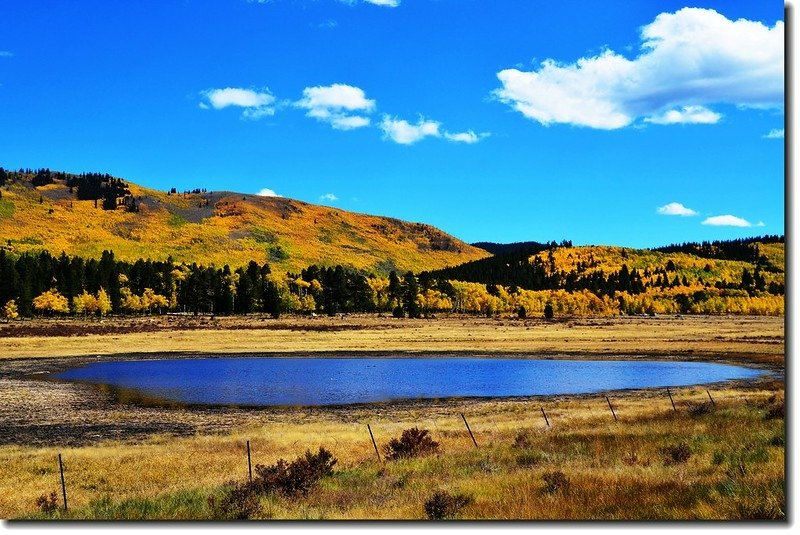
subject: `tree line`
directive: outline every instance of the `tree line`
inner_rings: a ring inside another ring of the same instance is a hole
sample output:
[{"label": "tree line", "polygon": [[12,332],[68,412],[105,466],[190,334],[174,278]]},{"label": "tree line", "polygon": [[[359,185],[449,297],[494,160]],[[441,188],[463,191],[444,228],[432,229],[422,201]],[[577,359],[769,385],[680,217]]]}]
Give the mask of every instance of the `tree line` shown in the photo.
[{"label": "tree line", "polygon": [[112,252],[106,250],[98,260],[65,255],[54,256],[47,252],[13,255],[0,248],[0,316],[66,315],[138,314],[176,312],[195,314],[235,314],[264,313],[278,318],[282,312],[329,314],[360,312],[386,312],[398,317],[421,317],[440,312],[458,312],[491,315],[505,312],[522,317],[533,315],[601,315],[655,313],[718,313],[783,314],[783,282],[768,281],[760,270],[743,269],[740,280],[711,283],[678,277],[674,264],[641,274],[635,269],[629,270],[626,266],[608,275],[598,270],[580,277],[576,273],[541,275],[547,271],[534,260],[531,264],[534,273],[543,277],[540,288],[526,288],[516,284],[473,282],[436,276],[431,272],[399,274],[393,271],[385,278],[340,265],[328,267],[312,265],[298,273],[275,273],[267,263],[250,262],[245,266],[233,268],[140,259],[134,262],[117,260]]}]

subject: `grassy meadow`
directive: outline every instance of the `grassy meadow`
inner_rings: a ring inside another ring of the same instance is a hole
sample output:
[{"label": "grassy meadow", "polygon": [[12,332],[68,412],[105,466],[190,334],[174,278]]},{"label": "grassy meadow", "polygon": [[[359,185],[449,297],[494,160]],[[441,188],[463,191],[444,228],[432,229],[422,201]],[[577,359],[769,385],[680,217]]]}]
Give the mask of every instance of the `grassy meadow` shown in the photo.
[{"label": "grassy meadow", "polygon": [[[647,358],[716,359],[783,371],[783,318],[766,317],[717,317],[586,319],[557,322],[454,317],[413,321],[363,316],[339,318],[227,319],[213,325],[208,319],[188,319],[178,326],[165,318],[116,321],[111,325],[83,321],[17,322],[1,326],[0,351],[4,358],[0,380],[0,424],[13,426],[15,437],[0,444],[0,516],[5,518],[58,519],[216,519],[243,517],[261,519],[427,519],[426,505],[438,491],[464,499],[446,515],[461,519],[780,519],[785,517],[785,461],[784,384],[781,378],[710,386],[713,406],[704,386],[672,389],[675,411],[664,389],[609,393],[618,421],[614,420],[603,394],[498,400],[437,400],[327,408],[208,409],[147,407],[112,402],[90,388],[31,380],[26,373],[68,363],[76,355],[111,354],[139,350],[222,352],[282,351],[311,356],[316,351],[354,351],[380,347],[383,351],[504,354],[538,354],[574,358]],[[332,473],[321,478],[306,494],[256,493],[248,500],[232,498],[248,479],[246,445],[250,441],[253,465],[270,465],[325,448],[337,458]],[[385,446],[413,426],[427,430],[440,447],[430,455],[387,461]],[[57,454],[64,458],[69,510],[62,512]],[[382,456],[378,462],[366,425],[370,424]],[[82,440],[69,440],[67,429],[83,429]],[[467,418],[478,445],[476,449],[460,416]],[[55,502],[37,500],[55,491]],[[540,409],[544,408],[551,426],[546,425]]]},{"label": "grassy meadow", "polygon": [[[260,496],[252,519],[425,519],[424,503],[438,490],[468,496],[471,502],[453,516],[465,519],[780,519],[785,511],[784,450],[785,424],[773,409],[782,406],[781,384],[766,384],[756,389],[714,389],[716,407],[705,412],[706,389],[689,388],[673,391],[678,412],[674,412],[664,392],[612,396],[619,422],[614,421],[603,396],[525,401],[473,402],[455,406],[376,410],[360,409],[346,422],[330,418],[302,418],[297,422],[269,423],[218,434],[185,438],[153,437],[141,443],[103,443],[83,448],[43,448],[3,447],[0,460],[6,469],[0,511],[5,517],[91,519],[212,519],[224,517],[210,505],[209,496],[223,497],[227,482],[247,480],[246,440],[250,441],[254,464],[273,464],[279,457],[289,460],[323,445],[338,459],[333,472],[303,497],[285,497],[279,494]],[[365,424],[370,423],[380,448],[408,427],[426,428],[439,444],[439,453],[397,461],[377,460]],[[69,510],[44,513],[35,506],[37,497],[56,490],[60,498],[57,453],[65,459]],[[564,476],[560,487],[549,487],[544,477],[557,472]],[[464,411],[479,447],[474,446],[458,413]],[[545,409],[552,427],[547,428],[539,409]]]}]

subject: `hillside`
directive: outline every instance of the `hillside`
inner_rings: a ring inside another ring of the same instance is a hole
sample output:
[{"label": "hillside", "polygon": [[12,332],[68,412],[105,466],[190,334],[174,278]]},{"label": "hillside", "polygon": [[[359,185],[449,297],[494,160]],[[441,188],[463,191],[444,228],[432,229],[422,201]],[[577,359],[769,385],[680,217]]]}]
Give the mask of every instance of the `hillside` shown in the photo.
[{"label": "hillside", "polygon": [[297,271],[312,264],[327,265],[340,264],[381,274],[391,271],[436,269],[490,256],[487,252],[469,245],[429,225],[355,213],[280,197],[267,197],[223,191],[168,194],[126,182],[129,194],[125,199],[137,212],[127,210],[124,204],[113,210],[104,210],[96,200],[78,200],[78,193],[66,183],[77,175],[49,174],[44,185],[34,186],[35,173],[9,173],[0,200],[0,246],[13,253],[41,250],[98,259],[103,250],[113,250],[117,259],[134,261],[140,258],[163,260],[170,256],[178,262],[241,266],[252,260],[261,263],[268,262],[278,271]]}]

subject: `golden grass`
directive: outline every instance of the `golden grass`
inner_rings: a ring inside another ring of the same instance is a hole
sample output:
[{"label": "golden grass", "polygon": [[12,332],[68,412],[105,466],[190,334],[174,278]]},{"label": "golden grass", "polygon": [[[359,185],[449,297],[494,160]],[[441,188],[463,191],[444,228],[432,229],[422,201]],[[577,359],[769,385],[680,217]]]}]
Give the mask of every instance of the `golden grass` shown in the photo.
[{"label": "golden grass", "polygon": [[[131,500],[168,504],[183,492],[193,496],[195,514],[209,514],[203,500],[228,480],[245,481],[247,474],[245,442],[250,439],[254,463],[271,464],[280,457],[290,459],[323,445],[338,457],[337,473],[304,499],[262,498],[262,517],[341,519],[424,518],[423,502],[436,490],[468,493],[475,501],[462,512],[463,518],[524,519],[722,519],[779,515],[785,509],[783,491],[784,472],[783,419],[764,420],[766,408],[782,400],[782,386],[772,384],[756,389],[729,388],[714,391],[717,410],[695,418],[686,413],[687,403],[705,400],[704,388],[677,388],[673,394],[680,411],[674,414],[665,393],[631,393],[613,396],[619,422],[614,422],[601,395],[550,400],[469,402],[462,406],[386,409],[378,414],[359,408],[347,422],[331,414],[283,422],[270,422],[217,435],[184,438],[154,437],[142,443],[107,443],[89,447],[37,449],[7,446],[0,448],[0,516],[13,517],[36,514],[35,498],[58,488],[57,453],[64,455],[71,518],[97,518],[99,504],[121,504]],[[409,426],[429,428],[442,449],[438,455],[396,462],[377,463],[365,424],[370,423],[380,446]],[[543,473],[560,470],[570,479],[570,490],[550,495],[544,491]],[[686,441],[692,453],[686,464],[670,464],[662,448]],[[480,447],[475,449],[458,414],[464,411]],[[519,432],[527,433],[529,445],[522,449],[513,446]],[[546,409],[553,427],[547,429],[538,408]],[[173,504],[158,513],[176,517]]]},{"label": "golden grass", "polygon": [[[64,456],[71,518],[211,518],[207,497],[220,494],[224,482],[246,479],[245,442],[251,440],[254,463],[271,464],[281,457],[291,461],[307,449],[328,448],[338,458],[337,473],[304,499],[262,498],[261,518],[424,518],[423,504],[436,490],[469,493],[475,500],[460,513],[463,518],[528,519],[716,519],[776,517],[785,511],[784,420],[764,418],[769,408],[783,402],[783,382],[775,381],[713,389],[717,410],[693,418],[687,408],[708,400],[704,386],[672,390],[679,412],[674,414],[665,391],[613,393],[612,400],[620,422],[614,422],[602,395],[491,401],[436,401],[407,404],[378,404],[337,410],[307,409],[210,412],[190,409],[147,409],[140,413],[125,405],[104,405],[65,388],[48,390],[45,383],[4,379],[0,392],[6,416],[17,425],[44,425],[59,433],[58,408],[69,411],[64,420],[78,424],[137,422],[136,418],[165,418],[198,430],[194,436],[149,435],[71,447],[0,446],[0,517],[37,516],[36,497],[58,489],[57,453]],[[31,357],[174,351],[205,352],[425,351],[563,355],[572,358],[646,357],[651,358],[716,358],[784,369],[784,319],[769,317],[682,317],[587,319],[554,322],[455,317],[413,321],[361,316],[338,318],[287,318],[276,321],[257,318],[185,319],[182,331],[167,318],[127,319],[114,324],[147,331],[89,336],[10,336],[19,325],[50,326],[50,322],[6,324],[0,332],[0,356],[20,359],[13,365],[37,363]],[[377,462],[365,424],[370,423],[380,447],[408,427],[426,427],[441,444],[440,455],[384,464]],[[550,494],[544,491],[543,474],[561,470],[571,482],[569,491]],[[662,448],[686,442],[692,454],[685,464],[668,464]],[[475,449],[458,414],[465,413],[481,448]],[[528,431],[530,445],[521,451],[513,445],[520,431]],[[546,428],[539,407],[544,407],[553,427]],[[77,320],[54,325],[76,325]]]},{"label": "golden grass", "polygon": [[[492,353],[595,355],[675,355],[684,358],[696,356],[756,361],[766,364],[782,365],[784,354],[784,317],[722,316],[583,318],[553,322],[538,320],[494,319],[455,316],[426,320],[401,320],[371,316],[332,317],[285,317],[279,320],[253,317],[207,318],[177,320],[173,318],[150,318],[126,319],[125,323],[146,332],[115,333],[83,336],[15,336],[15,327],[31,325],[82,325],[81,320],[67,320],[24,322],[0,326],[0,358],[16,358],[112,354],[135,352],[155,353],[168,352],[214,352],[218,353],[261,352],[374,351],[470,351]],[[117,319],[111,318],[103,321],[112,326]]]}]

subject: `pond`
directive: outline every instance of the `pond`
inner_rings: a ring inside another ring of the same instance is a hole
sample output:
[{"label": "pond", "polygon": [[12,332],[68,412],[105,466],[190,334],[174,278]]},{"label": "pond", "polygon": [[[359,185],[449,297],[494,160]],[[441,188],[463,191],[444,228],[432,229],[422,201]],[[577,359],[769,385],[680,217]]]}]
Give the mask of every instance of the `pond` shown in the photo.
[{"label": "pond", "polygon": [[146,397],[192,404],[259,406],[286,405],[337,405],[402,400],[471,397],[502,397],[581,394],[613,390],[694,385],[737,379],[751,379],[767,373],[762,370],[716,363],[626,360],[552,360],[509,358],[249,358],[210,358],[97,362],[55,374],[51,378],[106,385],[135,392]]}]

